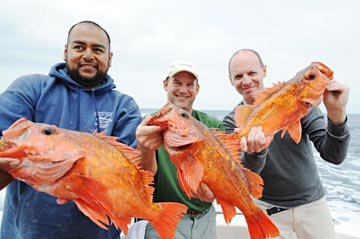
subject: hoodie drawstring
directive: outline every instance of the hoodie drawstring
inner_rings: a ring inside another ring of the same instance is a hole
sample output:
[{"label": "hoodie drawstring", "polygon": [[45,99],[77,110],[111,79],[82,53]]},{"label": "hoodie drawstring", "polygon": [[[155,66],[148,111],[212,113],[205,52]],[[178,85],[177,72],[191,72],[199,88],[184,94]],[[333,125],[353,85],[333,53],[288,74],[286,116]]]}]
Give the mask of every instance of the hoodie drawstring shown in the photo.
[{"label": "hoodie drawstring", "polygon": [[95,96],[95,90],[92,90],[92,96],[94,103],[95,108],[95,112],[96,116],[95,114],[96,124],[95,122],[97,129],[98,134],[100,131],[100,127],[99,118],[97,106]]}]

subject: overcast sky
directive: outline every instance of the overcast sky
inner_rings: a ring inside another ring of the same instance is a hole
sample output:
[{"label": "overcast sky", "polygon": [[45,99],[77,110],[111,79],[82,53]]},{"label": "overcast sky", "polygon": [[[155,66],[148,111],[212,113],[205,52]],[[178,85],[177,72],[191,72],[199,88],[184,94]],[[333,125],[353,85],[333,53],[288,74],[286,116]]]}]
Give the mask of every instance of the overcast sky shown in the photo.
[{"label": "overcast sky", "polygon": [[184,0],[180,1],[164,0],[104,0],[100,1],[64,0],[60,1],[42,0],[2,0],[0,6],[0,43],[1,47],[0,60],[0,70],[2,78],[0,82],[0,92],[4,91],[15,78],[21,75],[33,73],[47,73],[52,65],[61,61],[68,30],[73,24],[83,20],[92,20],[104,27],[111,36],[113,56],[113,64],[109,71],[116,83],[118,90],[133,96],[141,108],[160,108],[166,101],[166,95],[162,88],[162,82],[172,61],[182,59],[190,60],[197,66],[199,73],[200,92],[194,105],[196,109],[212,109],[231,110],[241,99],[227,78],[227,64],[230,57],[238,48],[253,48],[259,52],[268,68],[268,75],[265,82],[266,86],[279,81],[286,81],[313,61],[320,61],[332,68],[336,79],[350,86],[349,113],[360,113],[360,72],[356,71],[360,68],[359,54],[360,50],[360,0],[303,0],[299,1],[279,0],[264,1],[222,0]]}]

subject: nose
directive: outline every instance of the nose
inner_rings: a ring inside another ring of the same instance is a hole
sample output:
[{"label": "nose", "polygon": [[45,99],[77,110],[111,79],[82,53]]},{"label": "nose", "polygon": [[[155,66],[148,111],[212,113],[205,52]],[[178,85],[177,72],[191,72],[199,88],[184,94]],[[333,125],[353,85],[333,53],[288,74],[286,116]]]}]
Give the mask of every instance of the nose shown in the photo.
[{"label": "nose", "polygon": [[87,49],[84,51],[83,58],[86,60],[92,60],[93,58],[92,50],[91,49]]},{"label": "nose", "polygon": [[251,84],[252,81],[250,76],[246,75],[243,75],[243,78],[241,80],[241,84],[243,85],[247,85]]}]

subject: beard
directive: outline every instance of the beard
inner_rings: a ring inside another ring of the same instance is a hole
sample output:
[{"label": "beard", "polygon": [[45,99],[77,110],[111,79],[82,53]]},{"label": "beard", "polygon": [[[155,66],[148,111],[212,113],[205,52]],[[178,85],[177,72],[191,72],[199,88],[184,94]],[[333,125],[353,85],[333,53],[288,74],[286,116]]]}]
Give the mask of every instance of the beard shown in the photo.
[{"label": "beard", "polygon": [[92,88],[101,85],[101,84],[103,80],[106,77],[108,70],[107,68],[106,71],[100,71],[97,67],[97,72],[95,76],[91,77],[85,77],[80,74],[79,70],[80,66],[78,64],[78,68],[73,69],[72,70],[66,62],[66,66],[68,71],[69,76],[75,81],[85,88]]}]

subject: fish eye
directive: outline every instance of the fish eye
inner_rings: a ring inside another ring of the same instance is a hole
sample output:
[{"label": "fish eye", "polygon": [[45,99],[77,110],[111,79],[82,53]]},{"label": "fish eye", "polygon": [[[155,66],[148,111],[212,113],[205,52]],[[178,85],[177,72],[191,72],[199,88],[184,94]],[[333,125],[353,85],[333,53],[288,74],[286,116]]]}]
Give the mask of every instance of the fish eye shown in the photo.
[{"label": "fish eye", "polygon": [[51,135],[53,132],[52,128],[47,127],[43,129],[43,133],[46,135]]},{"label": "fish eye", "polygon": [[317,72],[313,70],[308,71],[305,75],[305,79],[308,80],[312,80],[316,79],[317,75]]},{"label": "fish eye", "polygon": [[187,112],[183,111],[182,110],[181,115],[183,118],[188,118],[189,116],[189,114]]}]

